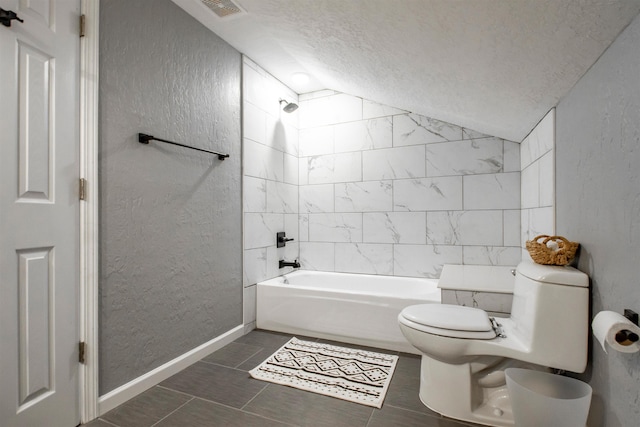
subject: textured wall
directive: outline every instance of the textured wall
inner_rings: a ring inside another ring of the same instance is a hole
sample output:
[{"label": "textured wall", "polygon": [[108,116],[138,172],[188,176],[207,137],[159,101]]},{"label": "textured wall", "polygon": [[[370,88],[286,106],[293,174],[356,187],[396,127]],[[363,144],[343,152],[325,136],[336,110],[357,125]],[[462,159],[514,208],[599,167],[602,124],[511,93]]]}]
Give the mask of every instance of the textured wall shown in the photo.
[{"label": "textured wall", "polygon": [[[557,231],[582,243],[578,267],[592,278],[593,314],[604,309],[621,312],[626,307],[640,312],[640,265],[638,257],[640,250],[640,57],[637,50],[640,45],[640,18],[636,17],[632,23],[609,48],[557,107],[556,147],[557,151]],[[616,427],[637,425],[640,418],[640,358],[637,354],[605,353],[592,337],[591,367],[584,376],[594,389],[590,426]]]},{"label": "textured wall", "polygon": [[[109,0],[101,2],[100,51],[100,393],[104,394],[242,323],[240,94],[241,60],[240,54],[168,0]],[[222,162],[207,154],[153,142],[148,146],[138,144],[137,132],[149,133],[162,138],[229,153],[231,157]]]},{"label": "textured wall", "polygon": [[463,264],[516,265],[520,259],[520,146],[515,143],[348,95],[329,91],[324,91],[300,96],[300,162],[299,166],[300,256],[304,269],[419,277],[438,277],[443,264]]},{"label": "textured wall", "polygon": [[555,234],[555,171],[554,167],[555,127],[555,109],[552,109],[521,143],[520,155],[521,161],[521,199],[522,255],[523,259],[531,259],[525,247],[525,242],[532,239],[541,234],[551,235]]},{"label": "textured wall", "polygon": [[[290,271],[290,267],[278,270],[278,259],[294,260],[298,257],[298,112],[284,113],[278,100],[285,98],[289,101],[297,101],[298,95],[274,78],[252,61],[245,57],[243,63],[243,145],[244,167],[243,188],[244,246],[245,324],[250,330],[255,323],[256,283]],[[285,231],[287,238],[294,238],[283,248],[276,248],[276,232]]]}]

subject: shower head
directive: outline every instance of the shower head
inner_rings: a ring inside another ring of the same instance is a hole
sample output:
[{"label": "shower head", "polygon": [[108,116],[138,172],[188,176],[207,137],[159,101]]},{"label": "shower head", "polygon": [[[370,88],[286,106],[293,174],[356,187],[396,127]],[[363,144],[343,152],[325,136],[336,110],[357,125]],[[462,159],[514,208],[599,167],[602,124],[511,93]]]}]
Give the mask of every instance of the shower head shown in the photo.
[{"label": "shower head", "polygon": [[289,103],[289,102],[284,99],[280,99],[279,103],[282,105],[284,102],[285,106],[283,107],[283,111],[285,111],[287,113],[291,113],[296,110],[298,109],[298,105],[296,103],[292,102]]}]

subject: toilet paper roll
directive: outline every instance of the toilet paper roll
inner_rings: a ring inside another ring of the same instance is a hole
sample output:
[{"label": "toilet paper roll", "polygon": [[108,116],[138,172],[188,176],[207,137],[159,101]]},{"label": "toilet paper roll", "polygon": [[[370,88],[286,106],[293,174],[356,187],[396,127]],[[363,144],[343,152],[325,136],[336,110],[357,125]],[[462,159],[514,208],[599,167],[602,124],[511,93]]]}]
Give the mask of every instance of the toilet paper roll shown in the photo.
[{"label": "toilet paper roll", "polygon": [[597,314],[593,320],[592,325],[593,333],[602,346],[603,350],[607,352],[605,342],[612,348],[617,351],[625,353],[634,353],[640,351],[640,342],[638,338],[640,335],[640,328],[629,320],[620,314],[612,311],[602,311]]}]

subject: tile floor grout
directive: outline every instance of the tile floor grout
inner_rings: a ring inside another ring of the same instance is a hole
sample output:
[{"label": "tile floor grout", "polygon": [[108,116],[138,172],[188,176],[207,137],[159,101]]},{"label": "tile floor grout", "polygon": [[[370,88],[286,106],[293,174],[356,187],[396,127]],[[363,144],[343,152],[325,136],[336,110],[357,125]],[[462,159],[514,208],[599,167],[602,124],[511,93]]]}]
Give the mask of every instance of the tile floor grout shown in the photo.
[{"label": "tile floor grout", "polygon": [[167,418],[186,405],[190,402],[194,400],[196,398],[193,396],[191,396],[191,399],[190,399],[171,412],[165,416],[163,417],[155,423],[150,426],[150,427],[154,427],[165,419]]}]

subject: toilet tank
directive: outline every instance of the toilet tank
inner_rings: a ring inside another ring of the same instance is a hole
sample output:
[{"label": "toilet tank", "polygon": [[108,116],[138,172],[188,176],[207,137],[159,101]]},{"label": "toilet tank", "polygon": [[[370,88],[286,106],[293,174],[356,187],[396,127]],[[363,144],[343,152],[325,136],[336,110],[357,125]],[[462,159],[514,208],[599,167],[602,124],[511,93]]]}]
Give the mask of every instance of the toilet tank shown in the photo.
[{"label": "toilet tank", "polygon": [[517,337],[532,353],[537,355],[538,363],[550,367],[578,372],[583,372],[586,367],[588,342],[589,280],[588,276],[575,268],[569,267],[540,265],[530,262],[522,262],[517,266],[511,317]]}]

